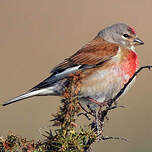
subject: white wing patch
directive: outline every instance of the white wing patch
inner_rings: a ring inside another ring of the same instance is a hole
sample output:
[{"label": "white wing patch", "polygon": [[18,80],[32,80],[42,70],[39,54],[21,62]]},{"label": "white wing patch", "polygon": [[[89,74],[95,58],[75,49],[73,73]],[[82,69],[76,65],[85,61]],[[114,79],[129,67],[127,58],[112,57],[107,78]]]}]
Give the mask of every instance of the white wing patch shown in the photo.
[{"label": "white wing patch", "polygon": [[68,68],[62,72],[60,73],[58,73],[54,76],[60,76],[58,77],[65,75],[70,74],[68,73],[73,73],[77,71],[81,65],[77,66]]}]

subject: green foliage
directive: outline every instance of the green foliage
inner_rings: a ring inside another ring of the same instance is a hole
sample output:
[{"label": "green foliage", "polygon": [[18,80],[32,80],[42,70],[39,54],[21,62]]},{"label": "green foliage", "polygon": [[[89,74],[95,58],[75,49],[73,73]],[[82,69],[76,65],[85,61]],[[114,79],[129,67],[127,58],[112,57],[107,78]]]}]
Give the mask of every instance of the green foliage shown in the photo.
[{"label": "green foliage", "polygon": [[77,94],[79,93],[79,89],[81,84],[81,73],[78,73],[74,75],[71,75],[70,83],[66,90],[65,91],[64,95],[64,99],[61,101],[62,105],[52,121],[54,126],[59,126],[59,128],[54,130],[55,134],[53,134],[51,130],[48,133],[47,139],[45,142],[45,144],[47,151],[60,152],[82,152],[87,150],[90,146],[96,139],[96,133],[92,130],[90,126],[88,128],[84,129],[81,127],[78,129],[76,122],[77,116],[81,109],[78,99]]},{"label": "green foliage", "polygon": [[0,140],[0,152],[44,152],[45,150],[43,145],[39,142],[38,141],[35,145],[34,141],[30,140],[32,141],[28,141],[26,138],[22,138],[15,135],[11,133],[9,133],[9,134],[5,139],[1,137]]},{"label": "green foliage", "polygon": [[56,130],[56,131],[55,135],[47,139],[45,144],[47,152],[48,151],[57,152],[82,152],[88,149],[90,145],[90,143],[93,143],[95,141],[96,137],[95,133],[91,130],[86,130],[80,129],[80,131],[79,132],[74,129],[71,128],[71,129],[64,130],[60,129]]},{"label": "green foliage", "polygon": [[54,119],[50,121],[53,123],[53,124],[50,130],[44,132],[46,133],[44,141],[34,143],[34,141],[29,141],[27,140],[12,134],[8,135],[5,139],[1,138],[0,141],[0,152],[53,152],[82,152],[86,151],[90,149],[90,145],[96,141],[97,137],[96,133],[88,124],[88,127],[83,128],[82,126],[78,126],[76,123],[77,117],[78,117],[78,113],[81,111],[81,107],[79,103],[77,95],[78,95],[80,86],[81,84],[81,73],[76,73],[78,74],[72,75],[70,76],[69,85],[66,89],[64,95],[64,99],[61,100],[61,105],[58,112],[54,115]]}]

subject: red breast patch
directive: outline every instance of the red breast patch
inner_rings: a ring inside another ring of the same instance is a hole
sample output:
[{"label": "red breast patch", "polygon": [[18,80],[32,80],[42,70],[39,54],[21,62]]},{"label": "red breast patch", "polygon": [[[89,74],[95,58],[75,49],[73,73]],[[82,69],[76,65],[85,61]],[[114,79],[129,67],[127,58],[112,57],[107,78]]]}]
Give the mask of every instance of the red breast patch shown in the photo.
[{"label": "red breast patch", "polygon": [[[135,73],[139,66],[139,61],[137,56],[135,52],[131,51],[129,51],[126,59],[128,59],[124,61],[126,62],[123,64],[123,70],[125,74],[129,75],[129,77],[132,77],[134,73]],[[127,82],[129,80],[128,78]]]}]

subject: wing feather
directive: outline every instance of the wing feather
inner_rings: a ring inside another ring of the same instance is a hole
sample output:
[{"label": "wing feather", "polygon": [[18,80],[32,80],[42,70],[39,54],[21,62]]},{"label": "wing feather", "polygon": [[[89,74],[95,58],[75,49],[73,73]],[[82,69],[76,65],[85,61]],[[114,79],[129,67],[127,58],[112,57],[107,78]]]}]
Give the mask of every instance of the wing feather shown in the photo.
[{"label": "wing feather", "polygon": [[99,37],[96,38],[86,45],[73,55],[69,58],[66,59],[61,63],[54,68],[51,72],[58,72],[68,68],[71,67],[79,65],[93,65],[98,64],[107,60],[109,60],[109,59],[117,54],[119,46],[117,45],[119,44],[110,43],[106,41]]},{"label": "wing feather", "polygon": [[90,68],[92,68],[98,65],[102,66],[102,62],[103,63],[110,60],[111,58],[117,54],[119,46],[116,44],[110,43],[106,41],[99,37],[96,37],[96,38],[82,48],[69,58],[66,59],[61,63],[54,68],[51,72],[52,74],[46,79],[36,86],[29,91],[31,91],[46,87],[51,86],[58,81],[59,81],[65,78],[70,74],[68,73],[73,73],[80,69],[81,68],[85,69]]}]

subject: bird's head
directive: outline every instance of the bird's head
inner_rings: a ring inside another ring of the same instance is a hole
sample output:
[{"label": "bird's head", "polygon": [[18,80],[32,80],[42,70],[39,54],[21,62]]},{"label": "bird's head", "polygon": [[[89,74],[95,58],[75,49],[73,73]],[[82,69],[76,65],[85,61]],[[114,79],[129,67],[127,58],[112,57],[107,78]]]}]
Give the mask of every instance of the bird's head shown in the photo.
[{"label": "bird's head", "polygon": [[117,23],[119,24],[115,24],[111,26],[107,27],[98,33],[98,36],[102,37],[105,40],[112,43],[116,43],[128,48],[132,48],[130,47],[137,45],[142,45],[145,43],[137,37],[135,30],[131,27],[123,23]]}]

